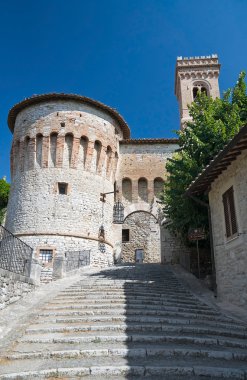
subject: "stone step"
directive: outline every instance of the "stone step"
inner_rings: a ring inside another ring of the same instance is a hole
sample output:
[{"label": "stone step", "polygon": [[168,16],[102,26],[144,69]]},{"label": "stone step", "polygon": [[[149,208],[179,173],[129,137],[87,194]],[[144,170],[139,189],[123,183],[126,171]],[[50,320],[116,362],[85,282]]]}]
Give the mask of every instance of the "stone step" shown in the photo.
[{"label": "stone step", "polygon": [[[182,310],[186,311],[190,310],[194,310],[199,312],[202,311],[214,312],[214,309],[207,307],[196,306],[192,306],[185,304],[176,303],[176,307],[172,302],[163,302],[159,304],[148,305],[153,310]],[[59,306],[55,306],[54,304],[50,303],[43,307],[43,310],[56,310],[79,309],[83,309],[92,307],[94,308],[103,309],[108,307],[112,307],[112,304],[106,302],[103,304],[99,305],[95,302],[91,303],[92,304],[86,303],[87,304],[82,303],[69,305],[65,305],[62,303],[59,304]],[[123,308],[126,310],[134,308],[137,309],[146,309],[148,306],[141,303],[117,303],[117,302],[113,304],[116,307]]]},{"label": "stone step", "polygon": [[183,301],[187,300],[190,301],[190,300],[195,302],[194,298],[188,295],[184,296],[180,296],[175,293],[172,293],[156,297],[151,295],[148,293],[145,295],[139,295],[131,294],[129,295],[125,294],[119,295],[101,293],[93,292],[95,293],[80,295],[81,294],[75,295],[58,295],[53,299],[56,300],[64,300],[64,301],[68,299],[72,300],[85,299],[99,299],[97,298],[106,299],[110,298],[113,299],[124,299],[122,300],[131,299],[137,300],[135,299],[143,300],[154,299],[158,301],[161,300],[165,300],[171,298],[173,299],[174,303],[178,300],[183,300]]},{"label": "stone step", "polygon": [[[122,299],[121,302],[122,305],[127,305],[127,306],[132,304],[137,305],[165,305],[163,306],[170,305],[179,305],[195,306],[199,304],[196,302],[188,302],[180,300],[179,301],[173,300],[158,301],[145,299],[139,300],[141,299],[132,299],[126,298],[128,299]],[[59,300],[53,299],[53,301],[49,302],[48,305],[81,305],[85,305],[89,304],[89,300],[87,299],[75,300],[71,300],[69,299],[65,301],[66,300]],[[101,303],[101,304],[110,303],[114,303],[118,304],[120,303],[120,299],[112,299],[112,300],[105,298],[107,299],[100,299]],[[94,298],[96,299],[90,299],[91,304],[96,303],[94,304],[99,304],[99,298]]]},{"label": "stone step", "polygon": [[178,336],[175,331],[170,331],[169,334],[160,333],[159,335],[140,333],[136,334],[122,334],[115,335],[115,332],[108,332],[108,335],[104,335],[106,331],[98,331],[96,336],[94,331],[87,333],[87,335],[80,335],[80,333],[71,331],[71,334],[66,334],[65,338],[63,333],[55,333],[43,335],[44,334],[34,334],[26,335],[19,340],[19,343],[53,343],[57,344],[61,343],[67,344],[90,343],[108,343],[125,342],[138,344],[141,343],[158,344],[162,343],[189,344],[205,346],[220,346],[247,349],[247,344],[246,340],[232,337],[212,336],[212,337],[205,335],[200,336],[186,335],[182,331]]},{"label": "stone step", "polygon": [[[83,310],[83,308],[80,310],[58,311],[48,311],[37,314],[41,317],[56,316],[78,316],[93,315],[110,314],[117,315],[121,314],[130,315],[140,315],[140,308],[130,308],[126,309],[123,305],[122,307],[105,309],[96,308],[92,307],[92,310]],[[204,315],[215,316],[214,312],[209,310],[202,311],[197,309],[195,310],[191,310],[188,314],[188,309],[175,307],[166,307],[159,310],[154,310],[150,308],[144,308],[141,312],[142,315],[167,315],[167,313],[172,312],[187,315],[185,314],[196,315]],[[220,316],[220,313],[215,314]]]},{"label": "stone step", "polygon": [[39,324],[44,323],[71,323],[80,323],[99,322],[103,321],[107,322],[114,321],[132,322],[149,323],[167,323],[167,318],[172,317],[180,318],[188,320],[193,319],[203,322],[203,321],[222,322],[228,322],[227,318],[209,315],[188,313],[184,313],[169,311],[166,312],[163,312],[163,316],[148,316],[146,315],[142,316],[130,314],[131,315],[98,315],[86,316],[82,317],[78,316],[63,318],[53,318],[49,316],[45,317],[39,317],[39,319],[35,322]]},{"label": "stone step", "polygon": [[[207,362],[210,358],[205,360],[205,363],[199,364],[189,358],[185,361],[180,361],[178,358],[174,364],[172,359],[161,360],[158,356],[159,362],[153,363],[152,359],[145,358],[144,363],[137,366],[135,363],[127,364],[125,359],[118,358],[118,363],[114,363],[114,358],[97,357],[97,366],[89,363],[94,361],[92,356],[91,360],[73,359],[72,360],[60,359],[56,361],[49,359],[42,362],[38,359],[32,359],[32,370],[30,371],[28,367],[29,360],[14,361],[17,371],[13,372],[5,365],[1,368],[4,372],[0,375],[0,379],[4,380],[11,379],[33,379],[58,378],[62,379],[71,378],[80,378],[91,375],[98,379],[99,376],[114,377],[118,379],[118,376],[129,376],[145,378],[149,376],[153,379],[157,379],[158,375],[167,380],[167,376],[171,375],[182,378],[186,376],[193,380],[195,376],[211,376],[212,378],[235,379],[245,379],[247,374],[247,370],[245,366],[237,363],[237,367],[227,361],[223,362],[219,360],[211,365]],[[135,357],[130,361],[136,361]]]},{"label": "stone step", "polygon": [[116,335],[88,334],[85,336],[71,335],[64,337],[64,334],[56,334],[38,335],[26,335],[18,340],[18,344],[14,349],[18,351],[22,350],[27,351],[35,349],[36,350],[41,350],[43,344],[45,350],[50,347],[54,349],[54,345],[60,349],[64,348],[66,344],[68,347],[86,344],[96,344],[99,346],[120,343],[128,344],[128,347],[137,346],[145,344],[154,345],[161,345],[164,349],[164,342],[166,348],[170,345],[174,345],[178,346],[185,345],[200,346],[203,350],[204,346],[218,348],[229,347],[237,349],[247,349],[247,344],[246,340],[239,340],[232,338],[223,338],[219,336],[213,337],[205,336],[175,335],[162,334],[158,335],[151,334],[147,335],[130,335],[120,334]]},{"label": "stone step", "polygon": [[158,310],[157,317],[154,315],[154,311],[146,309],[140,314],[137,309],[134,313],[128,315],[128,310],[125,310],[123,314],[122,314],[116,310],[108,308],[102,310],[99,308],[85,308],[82,312],[77,309],[74,315],[69,312],[68,315],[69,318],[52,318],[57,312],[48,313],[48,316],[42,316],[43,313],[39,313],[33,321],[33,324],[38,324],[38,328],[41,323],[45,324],[68,323],[69,320],[74,324],[80,321],[86,323],[91,320],[92,324],[103,321],[107,322],[119,320],[125,322],[126,325],[133,323],[135,321],[141,321],[144,325],[151,321],[156,324],[160,325],[161,323],[163,329],[162,321],[170,325],[174,324],[177,327],[180,323],[182,327],[186,324],[197,327],[200,325],[209,329],[216,327],[221,330],[225,330],[230,333],[229,330],[243,337],[247,337],[247,329],[245,325],[242,325],[233,320],[219,321],[211,320],[202,318],[203,316],[199,315],[195,318],[186,318],[182,312],[179,316],[177,312],[175,315],[177,317],[171,319],[164,316]]},{"label": "stone step", "polygon": [[192,295],[187,291],[182,289],[177,289],[176,287],[172,288],[159,288],[155,289],[147,287],[143,287],[139,288],[130,286],[129,288],[123,287],[122,288],[116,287],[107,288],[105,287],[94,287],[86,288],[82,287],[75,289],[66,289],[59,293],[62,295],[70,295],[74,294],[83,293],[89,294],[93,293],[116,294],[124,294],[128,293],[143,294],[147,294],[144,292],[148,292],[148,293],[158,297],[164,294],[168,293],[173,293],[185,295]]},{"label": "stone step", "polygon": [[25,380],[54,378],[65,379],[69,378],[74,379],[85,377],[89,380],[95,379],[100,380],[112,379],[115,380],[126,380],[126,375],[128,379],[143,380],[164,380],[164,375],[166,380],[176,380],[180,379],[185,380],[211,380],[216,380],[220,378],[229,379],[244,379],[245,374],[245,370],[238,370],[230,368],[206,368],[202,366],[199,366],[191,368],[185,366],[177,368],[176,366],[156,367],[149,366],[143,367],[139,366],[103,367],[105,368],[93,366],[92,367],[60,368],[55,368],[47,370],[35,371],[30,371],[19,373],[15,373],[3,375],[0,375],[0,379],[5,380],[13,380],[20,379]]},{"label": "stone step", "polygon": [[94,357],[114,357],[118,356],[122,357],[141,358],[154,357],[152,356],[163,358],[184,358],[182,357],[191,358],[206,358],[232,361],[247,361],[247,352],[234,352],[227,350],[199,349],[187,347],[182,348],[172,347],[156,347],[148,346],[144,348],[142,347],[135,348],[127,347],[107,348],[75,349],[33,351],[18,353],[14,353],[6,355],[0,358],[0,360],[41,359],[48,359],[52,358],[65,359],[83,358]]},{"label": "stone step", "polygon": [[98,324],[81,326],[80,323],[78,326],[72,325],[74,326],[50,326],[30,327],[26,329],[26,333],[30,334],[45,333],[60,333],[83,332],[107,331],[111,332],[115,331],[122,332],[128,332],[132,331],[137,332],[149,332],[147,333],[156,332],[161,332],[165,333],[170,332],[200,334],[208,334],[213,335],[231,337],[246,340],[246,335],[240,332],[223,329],[216,325],[212,326],[205,326],[204,324],[201,326],[192,325],[186,321],[183,327],[179,321],[171,320],[171,325],[170,326],[166,324],[165,325],[141,324],[130,323],[126,324],[112,324],[108,325],[106,324],[102,325]]}]

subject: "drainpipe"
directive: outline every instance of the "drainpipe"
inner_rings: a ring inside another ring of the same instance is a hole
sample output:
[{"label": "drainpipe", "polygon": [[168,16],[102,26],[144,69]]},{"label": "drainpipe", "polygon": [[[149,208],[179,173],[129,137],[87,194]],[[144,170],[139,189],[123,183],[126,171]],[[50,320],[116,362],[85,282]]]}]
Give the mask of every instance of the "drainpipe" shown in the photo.
[{"label": "drainpipe", "polygon": [[211,212],[209,203],[207,203],[190,194],[185,194],[189,197],[194,201],[202,206],[207,208],[208,212],[209,227],[210,247],[211,252],[212,272],[212,282],[214,294],[215,297],[217,297],[217,284],[216,280],[215,261],[214,251],[213,238],[212,223],[211,216]]}]

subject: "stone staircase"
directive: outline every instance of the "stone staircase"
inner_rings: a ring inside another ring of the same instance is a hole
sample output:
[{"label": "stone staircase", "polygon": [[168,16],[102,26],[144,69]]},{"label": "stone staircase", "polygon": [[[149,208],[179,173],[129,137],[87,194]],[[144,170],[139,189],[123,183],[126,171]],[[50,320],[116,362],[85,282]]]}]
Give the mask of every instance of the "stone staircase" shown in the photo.
[{"label": "stone staircase", "polygon": [[1,353],[0,366],[0,379],[76,379],[85,377],[87,379],[135,379],[170,380],[181,379],[185,380],[212,379],[247,379],[247,325],[221,314],[219,310],[204,303],[194,296],[176,277],[169,266],[149,265],[121,266],[97,271],[90,269],[83,273],[80,280],[62,291],[40,309],[36,313],[17,341],[10,345],[8,349]]}]

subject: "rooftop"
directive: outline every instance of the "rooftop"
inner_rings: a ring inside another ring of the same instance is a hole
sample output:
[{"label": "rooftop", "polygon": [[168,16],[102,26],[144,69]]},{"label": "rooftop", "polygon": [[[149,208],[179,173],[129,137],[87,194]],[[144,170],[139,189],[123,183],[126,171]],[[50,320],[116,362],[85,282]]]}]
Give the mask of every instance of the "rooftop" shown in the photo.
[{"label": "rooftop", "polygon": [[130,130],[127,124],[123,118],[118,112],[117,110],[110,107],[102,103],[92,99],[79,95],[75,94],[55,93],[50,93],[46,94],[34,95],[28,98],[27,98],[13,106],[9,112],[8,119],[8,125],[12,133],[14,131],[15,121],[17,116],[20,111],[29,106],[43,102],[55,100],[75,100],[88,105],[91,105],[99,109],[104,111],[117,121],[123,132],[123,137],[126,139],[130,138]]},{"label": "rooftop", "polygon": [[176,138],[144,138],[140,139],[125,139],[119,142],[122,144],[178,144],[179,140]]}]

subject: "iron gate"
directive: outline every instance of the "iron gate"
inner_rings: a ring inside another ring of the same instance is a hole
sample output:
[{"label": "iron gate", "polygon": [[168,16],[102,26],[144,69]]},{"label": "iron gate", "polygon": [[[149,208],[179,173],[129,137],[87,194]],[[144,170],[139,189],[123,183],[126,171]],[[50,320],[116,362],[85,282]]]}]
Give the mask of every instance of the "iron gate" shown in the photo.
[{"label": "iron gate", "polygon": [[25,273],[25,268],[27,264],[32,259],[33,249],[2,226],[0,226],[0,268],[19,274],[24,275]]},{"label": "iron gate", "polygon": [[80,251],[69,251],[65,252],[66,264],[66,272],[78,269],[81,267],[90,265],[90,250],[82,250]]}]

